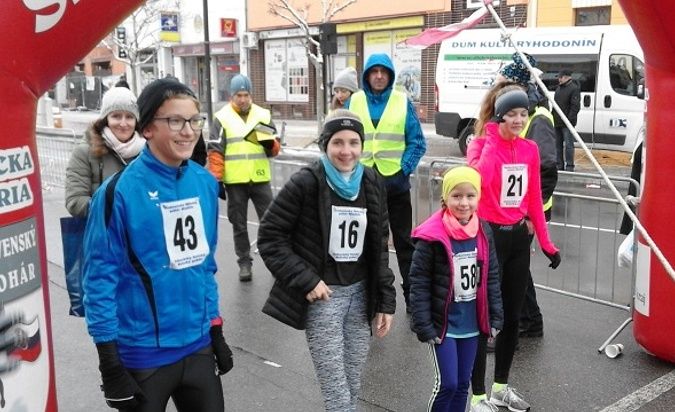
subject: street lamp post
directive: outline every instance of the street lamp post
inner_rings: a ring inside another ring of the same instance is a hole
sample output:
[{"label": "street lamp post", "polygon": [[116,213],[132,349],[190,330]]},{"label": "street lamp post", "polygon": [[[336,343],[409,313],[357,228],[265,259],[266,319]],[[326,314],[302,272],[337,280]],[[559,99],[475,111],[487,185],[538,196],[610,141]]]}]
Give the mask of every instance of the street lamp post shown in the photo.
[{"label": "street lamp post", "polygon": [[211,59],[210,48],[209,29],[208,6],[208,0],[203,0],[203,10],[204,32],[204,54],[206,70],[205,68],[206,92],[207,113],[209,125],[211,124],[213,116],[212,98],[211,89],[211,82],[210,63]]}]

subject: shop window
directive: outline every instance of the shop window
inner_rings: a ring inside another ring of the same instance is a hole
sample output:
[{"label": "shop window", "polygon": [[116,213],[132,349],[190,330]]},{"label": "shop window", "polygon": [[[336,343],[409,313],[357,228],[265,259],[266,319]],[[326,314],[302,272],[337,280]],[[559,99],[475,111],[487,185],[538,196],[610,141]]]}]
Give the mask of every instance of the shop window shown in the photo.
[{"label": "shop window", "polygon": [[611,6],[607,6],[605,7],[575,8],[575,25],[578,26],[601,25],[606,25],[610,24],[611,10]]}]

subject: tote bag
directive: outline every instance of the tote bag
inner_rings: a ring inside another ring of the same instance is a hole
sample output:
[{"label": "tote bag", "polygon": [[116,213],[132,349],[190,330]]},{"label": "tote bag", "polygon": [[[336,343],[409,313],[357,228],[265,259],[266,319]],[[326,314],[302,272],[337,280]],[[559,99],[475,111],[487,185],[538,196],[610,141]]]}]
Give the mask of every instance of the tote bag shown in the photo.
[{"label": "tote bag", "polygon": [[83,294],[82,282],[83,272],[83,242],[86,223],[86,219],[78,217],[62,217],[60,220],[64,262],[64,266],[66,285],[70,300],[70,307],[69,314],[75,316],[84,317]]}]

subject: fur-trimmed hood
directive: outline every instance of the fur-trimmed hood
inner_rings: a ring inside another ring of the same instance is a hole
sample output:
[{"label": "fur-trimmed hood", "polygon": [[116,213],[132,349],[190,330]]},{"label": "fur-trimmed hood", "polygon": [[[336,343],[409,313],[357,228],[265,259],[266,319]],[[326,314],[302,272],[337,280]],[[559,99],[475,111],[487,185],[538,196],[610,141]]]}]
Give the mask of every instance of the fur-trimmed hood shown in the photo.
[{"label": "fur-trimmed hood", "polygon": [[100,158],[111,152],[104,140],[102,135],[96,131],[93,125],[90,125],[85,133],[85,141],[89,144],[90,148],[90,152],[95,158]]}]

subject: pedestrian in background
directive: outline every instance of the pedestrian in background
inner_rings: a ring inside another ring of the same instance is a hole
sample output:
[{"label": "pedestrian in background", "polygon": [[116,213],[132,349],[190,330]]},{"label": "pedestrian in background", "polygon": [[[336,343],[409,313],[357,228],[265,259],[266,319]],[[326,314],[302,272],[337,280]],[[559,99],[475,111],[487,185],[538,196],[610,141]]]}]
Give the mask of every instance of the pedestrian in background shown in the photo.
[{"label": "pedestrian in background", "polygon": [[481,191],[480,176],[474,168],[461,166],[448,170],[442,180],[442,208],[414,230],[412,235],[416,243],[410,273],[413,328],[419,340],[430,344],[435,376],[435,384],[429,404],[428,411],[465,412],[470,379],[478,344],[479,333],[495,337],[504,325],[499,276],[499,268],[491,229],[487,223],[479,219],[476,213]]},{"label": "pedestrian in background", "polygon": [[[558,80],[559,84],[555,91],[554,99],[573,127],[577,125],[577,116],[580,109],[580,87],[576,80],[572,79],[572,72],[568,69],[562,69],[558,75]],[[557,164],[558,170],[571,171],[573,172],[575,168],[575,156],[574,145],[575,139],[572,133],[563,122],[557,111],[553,111],[554,121],[557,137]]]},{"label": "pedestrian in background", "polygon": [[414,106],[405,93],[393,89],[395,77],[394,66],[389,56],[383,53],[370,55],[366,63],[362,79],[363,89],[353,94],[347,104],[347,108],[358,115],[364,124],[365,142],[361,162],[372,168],[384,178],[387,191],[387,204],[393,241],[397,256],[406,306],[406,311],[409,312],[409,270],[414,249],[410,236],[412,228],[412,212],[410,176],[415,170],[426,150],[426,142]]},{"label": "pedestrian in background", "polygon": [[128,88],[120,87],[113,87],[105,93],[102,99],[101,110],[99,116],[88,128],[85,133],[85,141],[76,146],[70,158],[66,169],[65,190],[65,198],[66,208],[71,215],[77,217],[87,217],[91,198],[103,181],[126,166],[132,160],[137,157],[145,145],[145,140],[136,130],[138,115],[138,109],[135,96]]},{"label": "pedestrian in background", "polygon": [[263,219],[258,232],[258,247],[264,262],[276,280],[262,311],[276,319],[297,329],[304,330],[327,411],[356,412],[361,373],[368,353],[371,331],[383,338],[390,329],[396,304],[393,272],[388,268],[388,226],[385,189],[382,180],[374,170],[359,163],[364,141],[363,125],[355,114],[338,108],[326,117],[319,143],[323,154],[320,160],[294,174],[273,201]]},{"label": "pedestrian in background", "polygon": [[138,128],[148,143],[135,161],[103,184],[93,197],[85,236],[84,299],[88,331],[96,344],[105,400],[110,407],[129,412],[164,412],[170,397],[179,412],[220,412],[225,410],[220,375],[232,369],[232,354],[224,339],[219,311],[215,259],[218,219],[218,185],[208,171],[189,160],[205,119],[199,112],[199,101],[189,88],[175,80],[162,79],[149,83],[139,97],[139,115]]},{"label": "pedestrian in background", "polygon": [[334,95],[331,104],[331,110],[333,110],[344,107],[346,101],[350,98],[352,94],[358,91],[358,82],[356,70],[352,67],[347,67],[338,73],[334,81],[332,88]]},{"label": "pedestrian in background", "polygon": [[519,137],[528,118],[529,99],[520,86],[502,83],[494,86],[486,96],[481,107],[477,133],[480,137],[471,142],[467,151],[467,163],[478,170],[481,176],[481,196],[478,208],[478,215],[490,223],[494,236],[500,270],[501,288],[504,312],[504,328],[496,338],[494,382],[488,402],[485,389],[486,347],[487,339],[481,336],[472,377],[473,398],[471,402],[473,411],[497,411],[497,406],[505,406],[515,412],[529,410],[529,404],[508,383],[509,373],[518,341],[519,321],[526,292],[530,261],[530,250],[526,217],[530,219],[539,242],[554,269],[560,264],[560,254],[550,239],[545,222],[541,192],[539,155],[536,143]]},{"label": "pedestrian in background", "polygon": [[239,268],[239,281],[246,282],[252,280],[252,258],[250,252],[251,247],[247,227],[248,205],[251,200],[260,221],[272,199],[270,158],[279,154],[280,144],[270,111],[253,103],[251,95],[252,86],[248,77],[240,74],[232,78],[230,84],[231,101],[215,114],[210,133],[210,140],[220,142],[219,144],[210,143],[208,150],[208,168],[217,180],[223,183],[227,196],[227,214],[233,228],[235,251]]}]

